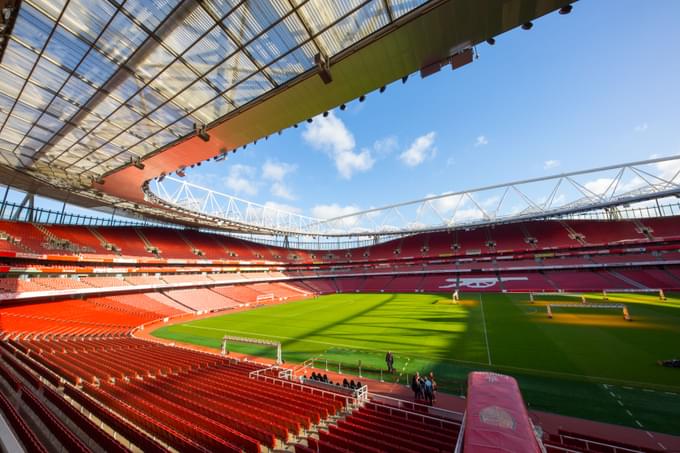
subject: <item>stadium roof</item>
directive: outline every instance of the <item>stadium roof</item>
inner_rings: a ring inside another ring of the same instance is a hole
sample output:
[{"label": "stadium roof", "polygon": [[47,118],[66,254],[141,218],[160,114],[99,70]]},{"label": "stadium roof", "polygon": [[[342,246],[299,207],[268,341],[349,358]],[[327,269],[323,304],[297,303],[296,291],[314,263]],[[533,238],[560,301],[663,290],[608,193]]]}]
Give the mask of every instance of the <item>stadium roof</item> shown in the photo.
[{"label": "stadium roof", "polygon": [[[201,220],[191,214],[174,212],[145,197],[142,188],[149,180],[235,149],[356,98],[418,70],[435,71],[451,62],[452,56],[483,41],[571,3],[564,0],[429,0],[269,0],[265,1],[161,0],[3,0],[0,72],[0,182],[28,191],[90,207],[113,207],[171,221],[191,224]],[[326,60],[332,83],[325,84],[315,59]],[[223,228],[256,232],[258,227],[228,222]],[[196,135],[195,125],[207,125],[208,142]]]}]

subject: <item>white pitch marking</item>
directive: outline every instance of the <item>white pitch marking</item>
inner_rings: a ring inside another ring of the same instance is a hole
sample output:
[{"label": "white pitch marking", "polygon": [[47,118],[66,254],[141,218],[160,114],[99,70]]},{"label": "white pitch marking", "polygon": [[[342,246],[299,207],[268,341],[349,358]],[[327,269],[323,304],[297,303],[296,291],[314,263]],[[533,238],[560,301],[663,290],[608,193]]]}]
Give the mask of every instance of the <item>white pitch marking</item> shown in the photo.
[{"label": "white pitch marking", "polygon": [[614,398],[616,398],[616,395],[611,391],[609,391],[610,395]]},{"label": "white pitch marking", "polygon": [[649,431],[645,431],[647,435],[651,438],[655,438],[654,437]]},{"label": "white pitch marking", "polygon": [[657,445],[659,445],[659,447],[663,450],[667,450],[667,449],[662,443],[658,442],[657,441]]},{"label": "white pitch marking", "polygon": [[633,415],[631,411],[627,409],[626,408],[626,413],[630,416],[632,417]]},{"label": "white pitch marking", "polygon": [[617,400],[617,403],[622,407],[624,406],[622,402],[620,401],[622,400]]},{"label": "white pitch marking", "polygon": [[483,294],[479,293],[479,297],[480,303],[483,322],[484,333],[485,339],[488,358],[488,364],[492,366],[492,363],[490,351],[488,338],[486,325],[485,318],[483,300],[482,295]]},{"label": "white pitch marking", "polygon": [[638,420],[634,420],[636,424],[640,427],[644,427],[643,426]]}]

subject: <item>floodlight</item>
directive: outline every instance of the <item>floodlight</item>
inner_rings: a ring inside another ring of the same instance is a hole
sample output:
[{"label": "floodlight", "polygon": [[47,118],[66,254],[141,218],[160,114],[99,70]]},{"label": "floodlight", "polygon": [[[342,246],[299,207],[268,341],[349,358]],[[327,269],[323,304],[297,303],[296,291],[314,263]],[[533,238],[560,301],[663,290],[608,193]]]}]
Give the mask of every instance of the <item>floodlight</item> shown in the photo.
[{"label": "floodlight", "polygon": [[494,38],[490,38],[486,40],[487,44],[491,45],[491,46],[495,45],[496,42]]},{"label": "floodlight", "polygon": [[533,23],[529,21],[523,24],[522,24],[521,28],[524,30],[529,30],[533,27]]},{"label": "floodlight", "polygon": [[560,15],[564,15],[568,14],[572,11],[573,7],[572,5],[566,5],[561,8],[560,7],[559,13]]}]

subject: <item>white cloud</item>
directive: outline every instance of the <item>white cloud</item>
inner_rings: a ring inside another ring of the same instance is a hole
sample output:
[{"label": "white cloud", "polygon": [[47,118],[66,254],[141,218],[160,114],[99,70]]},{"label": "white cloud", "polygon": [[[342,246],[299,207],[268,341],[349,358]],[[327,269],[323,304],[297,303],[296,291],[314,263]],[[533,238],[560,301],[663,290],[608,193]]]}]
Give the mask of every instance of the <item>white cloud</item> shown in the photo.
[{"label": "white cloud", "polygon": [[207,174],[199,173],[189,173],[186,177],[187,182],[203,187],[209,187],[213,186],[218,179],[217,174],[213,173],[205,173]]},{"label": "white cloud", "polygon": [[364,172],[369,170],[373,167],[375,160],[367,148],[358,153],[355,151],[356,143],[353,134],[348,130],[343,121],[336,117],[332,111],[327,117],[317,116],[312,123],[308,124],[302,135],[303,139],[314,148],[323,151],[332,158],[338,171],[342,178],[349,179],[357,172]]},{"label": "white cloud", "polygon": [[645,132],[648,128],[648,123],[644,122],[644,123],[639,124],[634,127],[634,131],[637,132]]},{"label": "white cloud", "polygon": [[622,194],[639,188],[645,184],[644,180],[638,176],[634,176],[633,179],[620,181],[618,184],[614,183],[614,179],[605,177],[590,181],[585,183],[584,187],[590,191],[598,195],[611,195],[613,191],[617,194]]},{"label": "white cloud", "polygon": [[584,184],[584,187],[591,192],[595,194],[601,195],[605,193],[612,186],[613,180],[612,178],[602,177],[604,178],[599,178],[595,180],[589,181]]},{"label": "white cloud", "polygon": [[273,160],[267,160],[262,167],[262,175],[263,179],[272,182],[270,189],[270,191],[274,196],[288,200],[293,200],[296,198],[292,190],[285,181],[286,177],[297,170],[297,166],[293,164],[271,161]]},{"label": "white cloud", "polygon": [[489,142],[486,136],[482,135],[481,135],[477,137],[474,145],[475,147],[484,146],[488,144]]},{"label": "white cloud", "polygon": [[332,204],[322,205],[317,205],[312,208],[311,213],[312,217],[323,219],[329,219],[347,215],[355,213],[361,211],[358,207],[354,205],[342,206],[336,203]]},{"label": "white cloud", "polygon": [[664,161],[656,163],[657,168],[660,174],[660,177],[664,179],[669,181],[673,178],[677,178],[675,180],[677,183],[678,173],[680,170],[680,161],[676,160],[669,161]]},{"label": "white cloud", "polygon": [[273,201],[269,201],[264,204],[265,209],[270,209],[275,210],[282,211],[295,214],[299,214],[302,212],[300,208],[286,204],[278,203]]},{"label": "white cloud", "polygon": [[262,167],[262,172],[263,178],[268,180],[280,182],[284,180],[287,175],[293,172],[297,169],[297,166],[293,164],[276,162],[275,161],[267,160]]},{"label": "white cloud", "polygon": [[558,160],[548,160],[544,162],[544,167],[542,167],[546,170],[553,169],[559,167],[561,164],[562,163]]},{"label": "white cloud", "polygon": [[296,198],[289,186],[284,183],[278,182],[272,183],[271,190],[272,195],[277,197],[289,200],[295,200]]},{"label": "white cloud", "polygon": [[255,196],[258,192],[258,185],[255,180],[256,172],[256,168],[246,165],[236,164],[229,167],[227,176],[223,181],[224,185],[231,191],[236,194],[242,194],[250,196]]},{"label": "white cloud", "polygon": [[[435,199],[430,201],[430,203],[435,210],[441,215],[446,215],[452,213],[456,207],[462,207],[466,204],[468,200],[460,195],[453,195],[451,196],[447,196],[440,198]],[[423,198],[430,198],[436,196],[436,194],[429,193]],[[451,194],[451,192],[445,192],[440,195],[447,195]]]},{"label": "white cloud", "polygon": [[335,164],[341,176],[346,179],[350,179],[355,172],[364,172],[369,170],[373,167],[375,160],[368,149],[363,149],[360,153],[350,152],[341,152],[335,156]]},{"label": "white cloud", "polygon": [[375,141],[373,145],[373,149],[377,155],[382,156],[388,155],[397,149],[399,144],[396,136],[389,136]]},{"label": "white cloud", "polygon": [[455,165],[456,163],[455,159],[453,157],[449,157],[446,161],[446,165],[447,167],[451,167]]},{"label": "white cloud", "polygon": [[[483,213],[477,205],[481,206],[487,213],[494,210],[497,206],[501,198],[496,195],[491,195],[486,198],[479,200],[475,197],[476,204],[471,201],[466,195],[459,194],[455,195],[451,195],[449,191],[441,194],[442,195],[450,195],[440,198],[430,201],[431,205],[437,212],[440,215],[456,222],[468,220],[483,219]],[[428,194],[425,199],[436,195]]]},{"label": "white cloud", "polygon": [[399,155],[399,159],[405,164],[412,167],[419,165],[429,158],[436,156],[437,149],[434,144],[436,134],[432,131],[415,139],[409,148]]}]

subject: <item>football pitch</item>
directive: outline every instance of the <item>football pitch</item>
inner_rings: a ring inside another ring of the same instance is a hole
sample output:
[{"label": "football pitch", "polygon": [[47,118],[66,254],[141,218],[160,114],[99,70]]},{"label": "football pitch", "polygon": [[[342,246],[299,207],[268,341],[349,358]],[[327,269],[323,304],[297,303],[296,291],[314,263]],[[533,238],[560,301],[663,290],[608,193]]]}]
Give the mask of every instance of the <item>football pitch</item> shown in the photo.
[{"label": "football pitch", "polygon": [[[620,309],[573,307],[553,309],[553,319],[547,317],[547,303],[579,303],[577,298],[539,296],[531,304],[527,294],[465,293],[458,304],[452,304],[450,295],[422,294],[339,294],[238,312],[160,328],[152,334],[158,337],[217,348],[224,334],[281,341],[284,361],[301,363],[314,357],[316,366],[357,374],[361,365],[363,376],[379,379],[386,351],[394,352],[396,373],[383,378],[404,383],[416,371],[425,372],[434,371],[441,390],[454,394],[464,394],[466,374],[474,370],[492,370],[509,374],[518,379],[526,402],[533,409],[680,435],[680,369],[661,368],[656,360],[680,357],[680,299],[672,296],[662,303],[655,294],[610,294],[608,303],[627,304],[633,321],[625,322]],[[273,357],[274,351],[251,345],[234,345],[229,349],[254,355]],[[591,295],[587,302],[601,303],[601,295]]]}]

